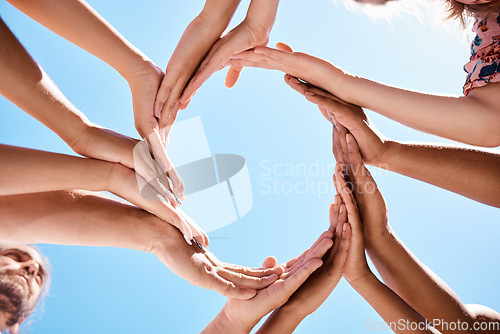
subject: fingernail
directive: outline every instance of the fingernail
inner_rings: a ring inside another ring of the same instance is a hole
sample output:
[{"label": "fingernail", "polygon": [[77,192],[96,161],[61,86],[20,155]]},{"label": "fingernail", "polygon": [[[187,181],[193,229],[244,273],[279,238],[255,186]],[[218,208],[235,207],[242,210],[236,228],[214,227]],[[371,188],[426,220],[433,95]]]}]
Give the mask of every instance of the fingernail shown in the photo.
[{"label": "fingernail", "polygon": [[343,226],[343,232],[345,232],[347,228],[347,223],[344,223]]},{"label": "fingernail", "polygon": [[351,140],[350,136],[346,136],[346,141],[349,146],[351,144]]},{"label": "fingernail", "polygon": [[346,188],[345,186],[343,190],[345,190],[343,191],[349,194],[350,193],[350,189],[346,186]]},{"label": "fingernail", "polygon": [[308,91],[306,91],[305,94],[308,95],[315,96],[316,94],[312,92]]}]

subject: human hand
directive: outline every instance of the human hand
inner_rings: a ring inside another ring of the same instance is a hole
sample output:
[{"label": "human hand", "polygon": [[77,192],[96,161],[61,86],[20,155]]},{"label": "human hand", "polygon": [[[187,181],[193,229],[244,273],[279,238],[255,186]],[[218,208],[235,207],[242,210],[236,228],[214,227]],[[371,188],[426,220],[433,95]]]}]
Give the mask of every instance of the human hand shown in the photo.
[{"label": "human hand", "polygon": [[349,224],[347,224],[347,212],[340,196],[336,194],[335,201],[330,207],[329,218],[330,216],[330,230],[329,234],[333,239],[333,245],[326,253],[323,257],[323,265],[314,272],[289,299],[281,308],[293,313],[297,323],[307,316],[315,311],[327,298],[336,286],[343,275],[344,266],[346,261],[350,242],[351,230]]},{"label": "human hand", "polygon": [[[216,318],[207,328],[204,333],[211,333],[215,327],[219,332],[224,332],[223,326],[231,328],[231,333],[249,333],[254,326],[259,322],[261,318],[271,311],[283,305],[288,299],[303,283],[322,263],[320,259],[332,245],[332,232],[328,231],[320,236],[313,245],[300,256],[293,259],[287,262],[284,272],[277,281],[265,289],[259,290],[253,299],[245,300],[240,300],[229,298],[224,307]],[[276,258],[270,257],[264,261],[263,267],[276,267]]]},{"label": "human hand", "polygon": [[[132,170],[120,164],[115,163],[112,168],[109,174],[109,179],[103,190],[107,190],[153,214],[176,227],[181,231],[189,244],[193,238],[204,247],[210,243],[208,237],[202,229],[189,217],[179,208],[174,207],[167,191],[160,187],[159,191],[154,182],[147,182]],[[139,189],[139,185],[143,185],[143,189]]]},{"label": "human hand", "polygon": [[359,144],[361,154],[365,163],[370,165],[379,166],[382,164],[389,149],[390,141],[387,141],[377,130],[367,117],[362,108],[351,104],[344,101],[331,94],[331,93],[307,83],[301,82],[296,78],[289,75],[285,75],[285,82],[292,88],[306,97],[312,103],[317,104],[324,117],[333,123],[338,135],[333,147],[334,154],[337,161],[342,162],[346,161],[347,150],[343,151],[341,144],[347,148],[345,141],[345,136],[348,131],[354,136]]},{"label": "human hand", "polygon": [[[274,21],[274,15],[271,24],[262,22],[258,20],[259,16],[251,17],[247,14],[247,18],[236,27],[218,40],[212,47],[201,64],[180,98],[181,105],[187,104],[196,92],[207,79],[215,72],[221,70],[234,55],[257,46],[265,46],[268,42],[270,30]],[[231,66],[228,72],[225,83],[228,88],[233,87],[237,81],[243,66]]]},{"label": "human hand", "polygon": [[[135,69],[130,71],[126,78],[129,84],[132,93],[135,125],[139,134],[147,144],[151,154],[160,166],[164,173],[172,182],[172,191],[179,199],[184,199],[184,186],[181,179],[177,173],[166,153],[167,135],[164,131],[160,131],[159,121],[154,114],[154,105],[157,93],[164,76],[163,71],[155,64],[149,60],[144,60],[137,65]],[[127,163],[126,167],[135,168]]]},{"label": "human hand", "polygon": [[169,225],[165,225],[160,228],[165,232],[156,234],[153,238],[155,239],[149,251],[156,255],[160,261],[166,265],[169,269],[177,275],[187,280],[191,284],[215,291],[230,298],[248,299],[254,297],[257,293],[257,289],[261,289],[265,288],[277,280],[279,275],[283,272],[283,268],[277,266],[266,268],[251,268],[225,263],[218,260],[213,254],[194,245],[188,245],[184,240],[181,233],[176,229]]},{"label": "human hand", "polygon": [[291,47],[284,43],[276,43],[276,49],[265,47],[257,47],[253,50],[242,52],[233,56],[225,65],[255,67],[278,70],[308,82],[316,86],[325,88],[333,92],[337,91],[337,87],[342,87],[346,75],[343,71],[332,64],[324,60],[304,53],[294,52]]},{"label": "human hand", "polygon": [[347,257],[344,268],[343,274],[347,281],[351,284],[364,277],[372,274],[368,266],[365,254],[364,240],[363,233],[363,229],[359,215],[357,204],[351,191],[344,177],[341,164],[337,164],[334,176],[334,182],[345,206],[347,213],[347,220],[352,232],[351,241]]},{"label": "human hand", "polygon": [[[346,174],[351,188],[354,193],[362,222],[365,238],[366,248],[370,248],[380,237],[391,233],[391,228],[388,222],[388,216],[387,207],[383,196],[373,178],[368,170],[364,165],[362,159],[356,140],[351,134],[346,132],[342,125],[338,124],[336,129],[334,129],[334,140],[335,144],[343,153],[346,158],[345,163],[347,170]],[[345,133],[345,140],[340,140],[342,136],[342,132]],[[339,172],[342,167],[339,165]]]}]

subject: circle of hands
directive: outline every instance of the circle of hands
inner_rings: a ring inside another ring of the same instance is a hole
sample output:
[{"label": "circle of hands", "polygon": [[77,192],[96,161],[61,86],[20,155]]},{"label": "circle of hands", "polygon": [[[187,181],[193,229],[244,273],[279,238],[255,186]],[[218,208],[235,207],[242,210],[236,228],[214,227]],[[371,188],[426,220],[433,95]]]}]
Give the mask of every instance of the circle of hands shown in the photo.
[{"label": "circle of hands", "polygon": [[[388,230],[385,202],[373,179],[363,163],[375,164],[384,151],[384,140],[371,125],[360,107],[346,103],[320,88],[322,82],[316,82],[314,70],[319,71],[323,61],[311,56],[294,52],[287,44],[277,43],[278,49],[266,48],[269,32],[255,29],[247,19],[211,46],[198,43],[206,30],[197,18],[187,28],[164,72],[150,60],[145,60],[143,69],[128,79],[132,93],[136,128],[143,140],[137,140],[94,125],[73,146],[76,152],[89,157],[116,162],[109,181],[111,191],[171,224],[173,238],[164,244],[149,250],[175,273],[195,285],[214,290],[229,298],[214,322],[220,324],[230,324],[233,331],[238,328],[247,333],[268,313],[281,308],[299,306],[304,316],[313,312],[324,302],[343,276],[351,283],[370,273],[365,256],[365,243]],[[266,258],[261,268],[250,268],[221,262],[207,250],[209,239],[205,232],[179,208],[185,198],[182,180],[167,155],[168,136],[179,110],[187,107],[197,90],[212,74],[226,66],[230,66],[226,79],[226,87],[234,86],[244,66],[283,70],[287,84],[318,106],[321,112],[333,125],[333,152],[337,162],[333,179],[337,192],[329,211],[330,221],[328,229],[301,255],[280,265],[274,257]],[[146,191],[155,198],[142,196]],[[305,68],[314,62],[319,66]],[[300,64],[306,57],[307,65]]]}]

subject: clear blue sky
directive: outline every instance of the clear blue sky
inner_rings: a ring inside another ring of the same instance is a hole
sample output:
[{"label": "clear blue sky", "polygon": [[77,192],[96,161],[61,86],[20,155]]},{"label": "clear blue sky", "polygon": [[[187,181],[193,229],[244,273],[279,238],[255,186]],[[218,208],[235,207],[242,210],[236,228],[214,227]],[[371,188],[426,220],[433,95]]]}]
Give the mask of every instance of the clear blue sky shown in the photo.
[{"label": "clear blue sky", "polygon": [[[256,267],[270,254],[283,261],[302,253],[328,225],[328,207],[334,194],[313,191],[286,193],[289,186],[304,182],[326,185],[331,181],[328,173],[305,175],[299,171],[287,176],[277,174],[268,179],[266,166],[299,165],[328,167],[333,164],[330,126],[313,106],[283,83],[282,73],[246,68],[237,86],[229,91],[223,85],[224,73],[216,73],[198,92],[187,111],[180,112],[180,120],[198,116],[202,119],[212,152],[239,154],[246,159],[252,184],[254,205],[251,212],[233,224],[211,233],[211,250],[222,260]],[[42,315],[36,316],[30,327],[33,333],[197,333],[210,322],[226,300],[214,292],[195,287],[174,275],[150,254],[118,249],[41,245],[42,251],[52,260],[53,282]],[[416,90],[459,95],[465,76],[462,67],[468,58],[468,45],[459,30],[446,30],[437,23],[424,25],[415,17],[404,14],[389,20],[373,20],[360,11],[348,11],[344,4],[325,0],[306,1],[282,0],[270,43],[287,42],[297,50],[327,59],[356,74],[393,85]],[[386,198],[393,228],[410,249],[426,264],[445,280],[466,303],[479,303],[500,310],[498,283],[500,272],[498,264],[500,226],[499,211],[421,182],[391,173],[373,169],[373,173]],[[29,51],[71,101],[94,122],[131,136],[137,136],[133,124],[131,97],[126,82],[106,64],[52,33],[2,1],[0,7],[2,17]],[[202,8],[204,1],[162,1],[110,0],[89,2],[129,40],[164,68],[184,29]],[[301,324],[296,333],[366,333],[366,319],[380,320],[376,313],[345,281],[341,282],[325,304]],[[70,150],[58,137],[6,100],[0,97],[0,143],[71,154]],[[387,136],[399,140],[444,142],[438,138],[422,134],[370,113],[375,124]],[[233,23],[242,18],[249,1],[243,1]],[[278,182],[278,190],[268,193],[266,183]]]}]

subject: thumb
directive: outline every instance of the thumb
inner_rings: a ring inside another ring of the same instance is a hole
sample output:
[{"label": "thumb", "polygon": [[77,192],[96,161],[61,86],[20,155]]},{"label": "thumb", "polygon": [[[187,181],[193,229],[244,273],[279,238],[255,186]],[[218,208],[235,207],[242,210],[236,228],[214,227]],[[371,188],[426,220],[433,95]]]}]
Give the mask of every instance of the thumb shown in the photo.
[{"label": "thumb", "polygon": [[269,268],[274,268],[277,264],[277,260],[274,256],[270,256],[266,258],[263,263],[262,268],[268,269]]}]

